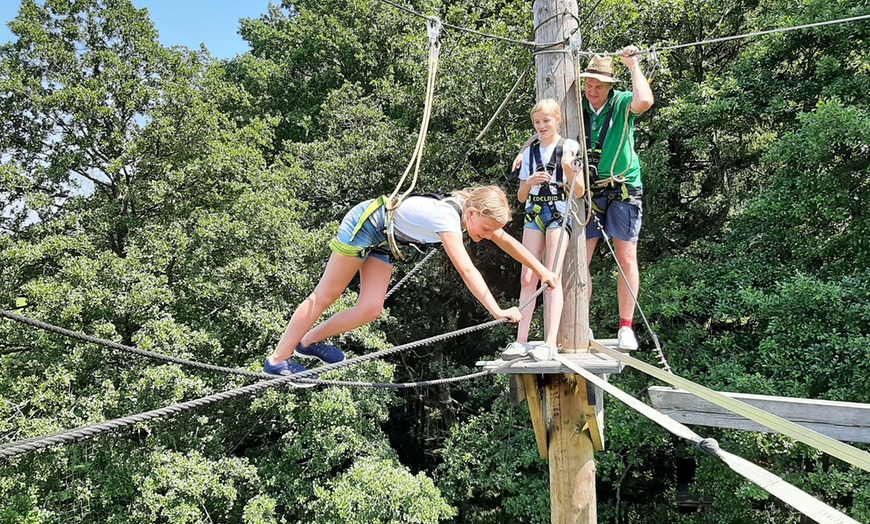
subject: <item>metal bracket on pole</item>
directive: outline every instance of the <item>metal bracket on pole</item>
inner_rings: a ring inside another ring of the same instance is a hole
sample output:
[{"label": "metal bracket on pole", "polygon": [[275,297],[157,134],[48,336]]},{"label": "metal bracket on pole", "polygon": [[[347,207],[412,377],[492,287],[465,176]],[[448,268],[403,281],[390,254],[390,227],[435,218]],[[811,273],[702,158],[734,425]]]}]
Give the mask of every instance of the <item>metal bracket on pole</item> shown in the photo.
[{"label": "metal bracket on pole", "polygon": [[569,50],[573,51],[581,48],[582,44],[582,36],[580,33],[580,28],[578,27],[571,31],[571,32],[568,36]]},{"label": "metal bracket on pole", "polygon": [[440,34],[442,26],[440,19],[434,16],[430,16],[426,18],[427,30],[428,37],[432,45],[436,44],[440,38]]}]

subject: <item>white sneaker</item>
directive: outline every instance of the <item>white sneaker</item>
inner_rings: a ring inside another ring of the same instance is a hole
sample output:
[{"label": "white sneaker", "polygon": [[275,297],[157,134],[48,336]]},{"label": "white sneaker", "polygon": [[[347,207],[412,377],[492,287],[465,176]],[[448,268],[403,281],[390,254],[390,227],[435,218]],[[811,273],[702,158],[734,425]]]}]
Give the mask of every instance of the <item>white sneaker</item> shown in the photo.
[{"label": "white sneaker", "polygon": [[519,359],[527,357],[528,352],[526,346],[522,343],[518,342],[511,342],[506,348],[502,354],[501,358],[506,361]]},{"label": "white sneaker", "polygon": [[547,343],[543,343],[528,351],[528,355],[537,361],[546,361],[553,360],[558,351],[553,345]]},{"label": "white sneaker", "polygon": [[618,342],[617,346],[619,350],[628,351],[638,350],[638,343],[634,333],[630,327],[625,326],[619,329],[617,338]]}]

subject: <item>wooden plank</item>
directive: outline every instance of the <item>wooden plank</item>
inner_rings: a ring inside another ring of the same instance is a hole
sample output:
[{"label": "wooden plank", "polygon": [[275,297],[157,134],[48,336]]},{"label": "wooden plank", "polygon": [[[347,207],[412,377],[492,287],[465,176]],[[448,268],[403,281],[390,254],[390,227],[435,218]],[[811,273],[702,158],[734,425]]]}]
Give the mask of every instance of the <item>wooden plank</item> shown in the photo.
[{"label": "wooden plank", "polygon": [[[604,436],[604,395],[602,389],[587,382],[587,403],[585,410],[591,440],[595,451],[603,451],[605,439]],[[607,379],[607,375],[599,375],[603,380]]]},{"label": "wooden plank", "polygon": [[[722,394],[741,401],[835,439],[846,442],[870,443],[870,404],[758,395],[722,392]],[[648,389],[654,408],[685,424],[709,426],[760,432],[773,432],[768,428],[684,391],[667,387],[654,386]]]},{"label": "wooden plank", "polygon": [[510,400],[512,404],[520,404],[526,400],[524,386],[522,382],[521,375],[509,375],[509,390]]},{"label": "wooden plank", "polygon": [[517,375],[521,380],[526,399],[527,399],[534,432],[540,456],[543,460],[548,460],[548,450],[547,427],[545,420],[541,394],[536,375]]},{"label": "wooden plank", "polygon": [[[512,361],[505,361],[501,359],[490,361],[477,361],[476,366],[491,370],[497,374],[574,374],[569,368],[554,360],[538,362],[529,357]],[[575,354],[561,354],[574,363],[596,374],[612,374],[621,372],[624,365],[616,359],[600,353],[573,353]]]}]

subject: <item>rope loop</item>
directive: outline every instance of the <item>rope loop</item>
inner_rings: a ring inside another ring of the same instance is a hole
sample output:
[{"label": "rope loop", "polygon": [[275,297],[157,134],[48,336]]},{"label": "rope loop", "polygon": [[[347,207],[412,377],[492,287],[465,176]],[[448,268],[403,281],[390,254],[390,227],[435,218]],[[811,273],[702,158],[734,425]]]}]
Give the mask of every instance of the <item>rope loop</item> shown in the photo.
[{"label": "rope loop", "polygon": [[440,37],[442,26],[440,19],[434,16],[426,16],[427,34],[431,45],[438,45]]}]

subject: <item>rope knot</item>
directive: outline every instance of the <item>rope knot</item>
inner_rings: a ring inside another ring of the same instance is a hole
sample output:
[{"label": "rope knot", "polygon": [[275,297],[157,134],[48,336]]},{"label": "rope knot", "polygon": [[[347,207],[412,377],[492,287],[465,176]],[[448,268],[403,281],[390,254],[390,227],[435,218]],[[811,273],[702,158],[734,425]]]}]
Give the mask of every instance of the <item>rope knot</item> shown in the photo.
[{"label": "rope knot", "polygon": [[720,449],[718,442],[714,439],[710,438],[705,438],[697,443],[698,448],[707,453],[715,456],[719,453]]}]

